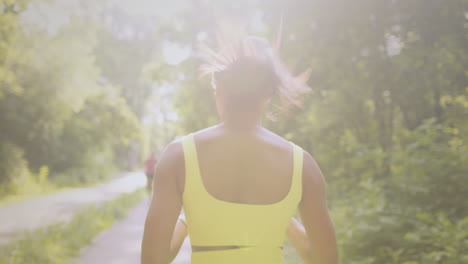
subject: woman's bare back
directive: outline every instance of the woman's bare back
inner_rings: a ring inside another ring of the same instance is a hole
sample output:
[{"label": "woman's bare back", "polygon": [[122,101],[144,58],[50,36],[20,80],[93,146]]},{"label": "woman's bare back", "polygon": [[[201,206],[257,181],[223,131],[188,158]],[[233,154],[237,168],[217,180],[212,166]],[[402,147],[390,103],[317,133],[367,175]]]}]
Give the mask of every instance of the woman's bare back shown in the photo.
[{"label": "woman's bare back", "polygon": [[250,133],[239,133],[228,131],[221,126],[214,126],[194,133],[196,147],[201,175],[205,189],[213,198],[224,201],[234,203],[257,204],[274,204],[286,197],[290,189],[293,170],[293,157],[291,144],[286,140],[266,129],[259,126]]}]

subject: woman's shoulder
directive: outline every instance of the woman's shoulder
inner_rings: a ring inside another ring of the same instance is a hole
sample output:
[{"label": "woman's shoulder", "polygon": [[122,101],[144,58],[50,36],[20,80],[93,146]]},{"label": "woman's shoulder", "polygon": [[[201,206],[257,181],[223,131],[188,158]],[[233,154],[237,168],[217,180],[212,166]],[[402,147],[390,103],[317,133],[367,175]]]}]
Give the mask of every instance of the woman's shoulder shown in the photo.
[{"label": "woman's shoulder", "polygon": [[200,130],[195,131],[188,134],[188,135],[192,135],[191,134],[197,137],[198,138],[211,137],[215,137],[221,135],[222,133],[221,128],[220,130],[219,125],[215,125],[213,126],[207,127]]},{"label": "woman's shoulder", "polygon": [[186,140],[188,136],[195,135],[201,135],[214,130],[215,126],[210,127],[206,128],[200,130],[184,134],[180,136],[178,136],[172,141],[167,145],[164,152],[166,152],[172,157],[179,156],[179,157],[183,156],[183,149],[182,145],[184,140]]},{"label": "woman's shoulder", "polygon": [[195,135],[205,134],[203,133],[211,130],[215,127],[213,126],[214,127],[210,127],[206,128],[196,131],[188,133],[178,136],[172,141],[168,144],[166,148],[169,149],[176,149],[181,146],[183,141],[184,141],[188,136]]},{"label": "woman's shoulder", "polygon": [[291,142],[293,145],[297,145],[292,141],[272,131],[265,128],[264,129],[264,134],[265,136],[263,137],[266,143],[282,148],[288,148],[288,150],[291,146]]},{"label": "woman's shoulder", "polygon": [[161,156],[160,162],[164,162],[176,164],[181,163],[179,162],[183,160],[183,147],[182,143],[183,141],[189,134],[186,135],[177,137],[167,145],[166,146]]}]

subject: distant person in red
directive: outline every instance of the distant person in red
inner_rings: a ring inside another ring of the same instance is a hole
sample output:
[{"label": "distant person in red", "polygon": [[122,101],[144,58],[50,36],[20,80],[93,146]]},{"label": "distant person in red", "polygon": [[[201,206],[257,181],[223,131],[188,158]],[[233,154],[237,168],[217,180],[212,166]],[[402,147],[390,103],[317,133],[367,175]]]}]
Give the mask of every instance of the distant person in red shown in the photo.
[{"label": "distant person in red", "polygon": [[148,193],[151,193],[152,191],[152,187],[153,177],[155,169],[157,162],[156,156],[154,152],[153,151],[145,162],[145,173],[147,177],[147,189]]}]

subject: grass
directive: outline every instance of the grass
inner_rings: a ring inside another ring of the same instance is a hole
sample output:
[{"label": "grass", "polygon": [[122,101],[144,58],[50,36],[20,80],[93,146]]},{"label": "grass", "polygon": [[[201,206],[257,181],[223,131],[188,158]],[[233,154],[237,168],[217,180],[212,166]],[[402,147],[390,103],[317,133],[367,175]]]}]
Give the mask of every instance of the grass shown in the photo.
[{"label": "grass", "polygon": [[38,174],[27,173],[22,178],[21,176],[19,182],[9,184],[0,186],[0,206],[5,206],[11,204],[16,203],[30,199],[53,192],[60,190],[53,184],[48,180],[49,170],[47,166],[43,166],[39,171]]},{"label": "grass", "polygon": [[[28,173],[17,182],[4,185],[0,185],[0,207],[1,207],[29,200],[37,197],[68,190],[71,189],[93,186],[104,182],[110,179],[112,174],[113,175],[117,174],[117,170],[113,168],[101,169],[97,175],[92,174],[92,170],[88,171],[69,172],[71,174],[55,175],[53,180],[49,180],[49,168],[46,166],[42,166],[37,174],[32,173]],[[83,180],[79,180],[81,175],[94,175],[91,179]]]},{"label": "grass", "polygon": [[140,189],[135,192],[123,195],[98,207],[94,206],[90,206],[78,212],[69,223],[61,223],[45,228],[26,233],[20,239],[0,247],[0,264],[62,264],[73,258],[77,257],[81,248],[89,244],[96,235],[101,231],[110,227],[115,220],[123,218],[129,210],[145,197],[144,189]]}]

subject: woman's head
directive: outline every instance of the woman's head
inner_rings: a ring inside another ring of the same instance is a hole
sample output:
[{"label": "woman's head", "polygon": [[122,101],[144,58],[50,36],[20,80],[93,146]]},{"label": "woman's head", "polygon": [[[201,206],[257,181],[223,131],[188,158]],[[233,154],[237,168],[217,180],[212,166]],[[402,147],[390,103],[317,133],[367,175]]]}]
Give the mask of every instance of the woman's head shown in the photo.
[{"label": "woman's head", "polygon": [[[269,101],[273,96],[278,95],[281,103],[279,110],[283,112],[293,106],[300,106],[299,95],[310,90],[307,84],[308,72],[297,77],[293,76],[282,63],[279,58],[277,50],[273,48],[267,40],[263,38],[239,34],[228,36],[226,34],[218,38],[219,49],[215,51],[205,46],[201,46],[201,54],[207,63],[201,66],[202,74],[211,74],[212,85],[215,90],[216,100],[220,114],[226,113],[239,114],[260,114],[265,103]],[[277,113],[269,113],[269,117],[273,119]]]}]

